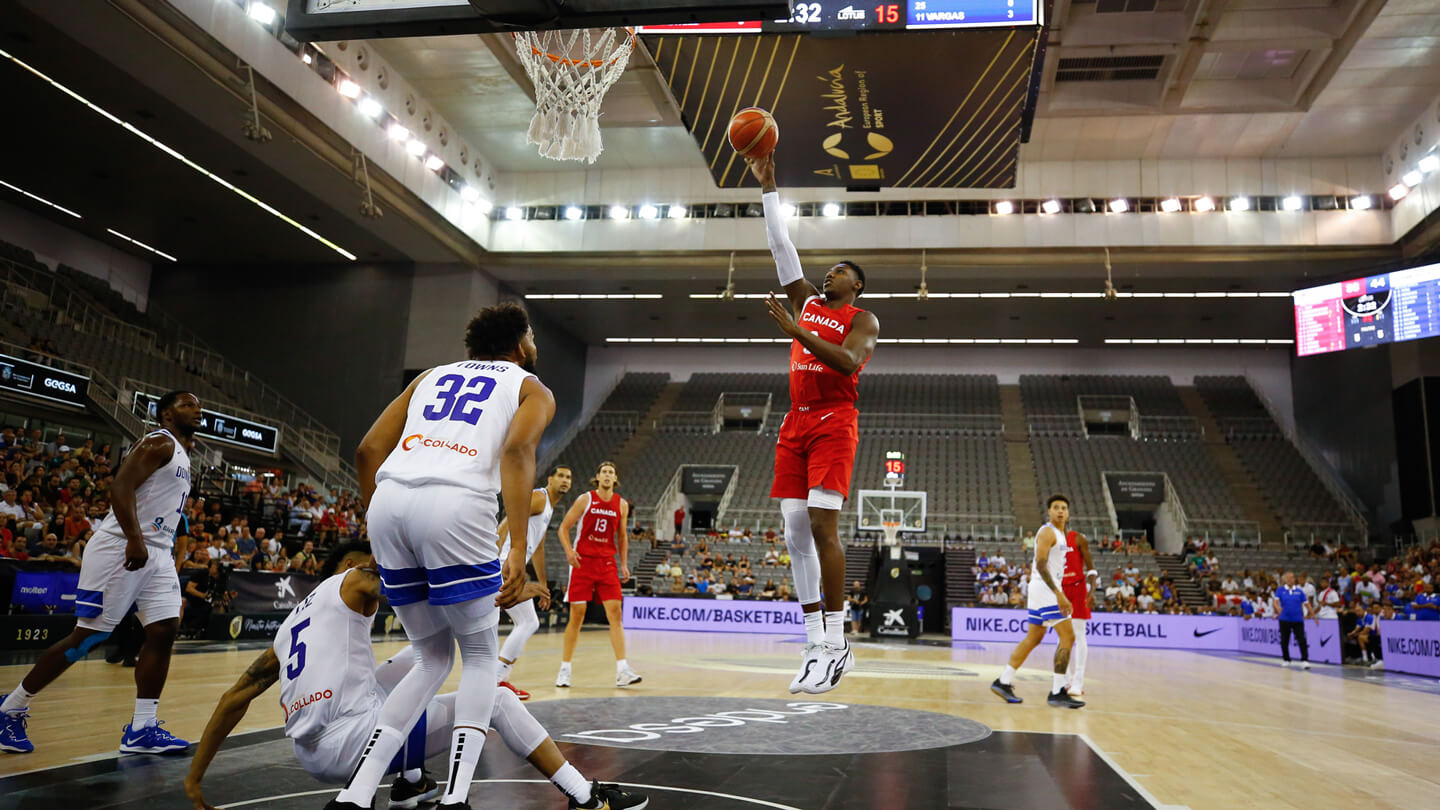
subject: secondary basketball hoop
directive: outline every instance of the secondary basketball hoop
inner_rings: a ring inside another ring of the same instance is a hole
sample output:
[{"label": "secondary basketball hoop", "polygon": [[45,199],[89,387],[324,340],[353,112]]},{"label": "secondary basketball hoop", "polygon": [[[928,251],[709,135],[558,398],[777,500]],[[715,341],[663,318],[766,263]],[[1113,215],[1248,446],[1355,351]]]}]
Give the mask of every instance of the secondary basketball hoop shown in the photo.
[{"label": "secondary basketball hoop", "polygon": [[619,28],[525,31],[513,33],[517,56],[535,87],[536,110],[527,133],[527,143],[538,145],[540,155],[557,160],[584,160],[593,163],[603,150],[598,121],[604,96],[626,68],[635,43],[635,28]]}]

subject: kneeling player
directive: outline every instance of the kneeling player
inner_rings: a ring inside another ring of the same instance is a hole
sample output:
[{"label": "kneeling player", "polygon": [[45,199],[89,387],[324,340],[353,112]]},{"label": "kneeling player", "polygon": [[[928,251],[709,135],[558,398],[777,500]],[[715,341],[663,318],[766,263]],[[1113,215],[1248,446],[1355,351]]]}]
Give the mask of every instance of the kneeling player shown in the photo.
[{"label": "kneeling player", "polygon": [[[287,731],[303,768],[321,782],[343,783],[355,768],[373,728],[384,697],[415,663],[409,646],[377,668],[370,641],[373,618],[380,602],[380,582],[368,542],[343,544],[333,552],[322,573],[328,576],[286,617],[271,648],[264,651],[219,702],[199,742],[184,787],[196,810],[215,810],[203,797],[201,781],[219,746],[244,716],[251,702],[279,679]],[[527,759],[569,797],[569,808],[640,810],[649,804],[645,796],[621,791],[618,786],[585,781],[511,691],[497,686],[491,727],[514,753]],[[420,768],[426,757],[449,752],[456,694],[439,695],[428,706],[389,768],[402,776],[391,786],[390,808],[410,808],[439,796],[441,790]]]}]

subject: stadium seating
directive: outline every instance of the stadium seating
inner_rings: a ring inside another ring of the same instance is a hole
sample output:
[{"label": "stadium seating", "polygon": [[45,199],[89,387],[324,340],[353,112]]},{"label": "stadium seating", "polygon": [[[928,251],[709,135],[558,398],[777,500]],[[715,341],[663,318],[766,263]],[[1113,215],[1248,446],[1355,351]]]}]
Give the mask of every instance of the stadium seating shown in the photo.
[{"label": "stadium seating", "polygon": [[626,374],[607,397],[599,410],[604,411],[622,411],[637,412],[642,415],[648,412],[660,394],[669,383],[670,375],[664,372],[652,373],[632,373]]},{"label": "stadium seating", "polygon": [[1031,439],[1041,493],[1064,492],[1072,498],[1072,514],[1090,517],[1107,514],[1101,477],[1102,471],[1167,472],[1175,487],[1188,517],[1224,520],[1242,520],[1243,512],[1201,444],[1194,442],[1151,442],[1116,437],[1084,439]]},{"label": "stadium seating", "polygon": [[1188,415],[1178,393],[1168,377],[1155,375],[1145,376],[1099,375],[1022,375],[1020,377],[1021,398],[1027,415],[1077,413],[1077,396],[1127,396],[1133,398],[1138,411],[1145,416],[1184,416]]}]

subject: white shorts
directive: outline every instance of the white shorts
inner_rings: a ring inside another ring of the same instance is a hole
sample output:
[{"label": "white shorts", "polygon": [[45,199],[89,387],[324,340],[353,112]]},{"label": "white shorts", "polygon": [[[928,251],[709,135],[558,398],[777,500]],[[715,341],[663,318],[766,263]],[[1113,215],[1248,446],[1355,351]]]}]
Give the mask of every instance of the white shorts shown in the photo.
[{"label": "white shorts", "polygon": [[111,632],[134,606],[142,626],[179,617],[182,599],[178,575],[169,549],[147,544],[148,562],[138,572],[124,569],[126,540],[107,533],[95,534],[85,547],[78,583],[75,608],[78,627],[103,632]]},{"label": "white shorts", "polygon": [[381,482],[375,491],[367,517],[369,535],[380,572],[384,592],[392,607],[426,601],[433,605],[450,605],[494,595],[501,586],[501,562],[498,556],[497,499],[464,488],[432,485],[412,488],[389,480]]},{"label": "white shorts", "polygon": [[1056,594],[1041,580],[1032,580],[1029,585],[1027,596],[1028,622],[1033,625],[1041,625],[1049,627],[1068,619],[1059,608]]},{"label": "white shorts", "polygon": [[[320,738],[311,746],[295,740],[294,751],[297,759],[304,770],[320,782],[331,784],[344,784],[349,780],[370,737],[378,725],[381,707],[377,705],[372,710],[337,719],[326,726]],[[398,773],[406,769],[422,767],[426,757],[447,753],[450,747],[453,727],[454,697],[453,693],[434,699],[413,727],[388,767],[387,773]]]}]

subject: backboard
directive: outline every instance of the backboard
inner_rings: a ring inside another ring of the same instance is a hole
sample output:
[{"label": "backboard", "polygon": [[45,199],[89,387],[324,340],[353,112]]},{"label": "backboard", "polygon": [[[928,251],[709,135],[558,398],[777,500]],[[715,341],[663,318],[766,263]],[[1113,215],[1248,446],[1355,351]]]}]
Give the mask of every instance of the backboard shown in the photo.
[{"label": "backboard", "polygon": [[288,0],[284,23],[286,32],[300,41],[314,41],[498,33],[541,28],[593,28],[663,24],[725,22],[789,18],[790,0],[375,0]]},{"label": "backboard", "polygon": [[857,502],[857,530],[880,532],[884,522],[895,521],[900,523],[899,532],[917,533],[924,532],[926,527],[926,491],[889,490],[859,490]]}]

